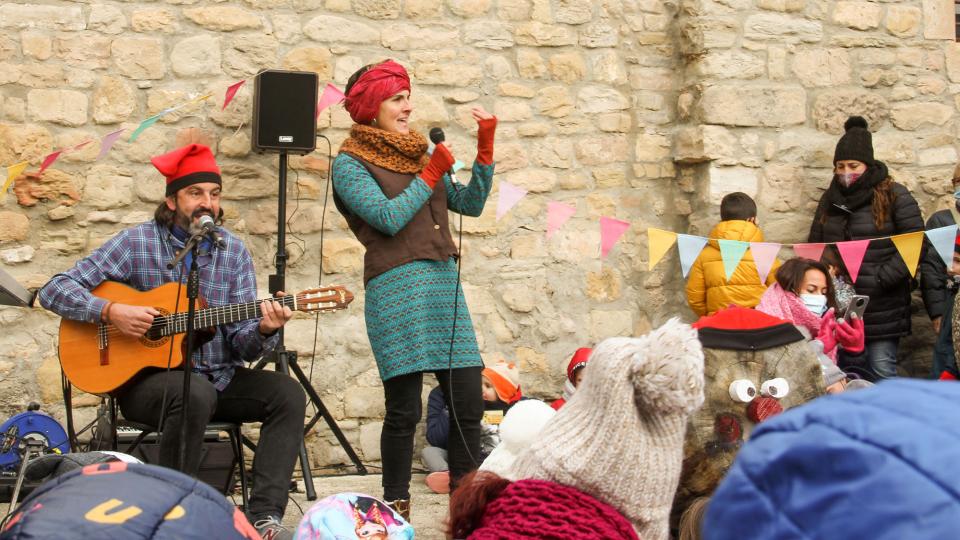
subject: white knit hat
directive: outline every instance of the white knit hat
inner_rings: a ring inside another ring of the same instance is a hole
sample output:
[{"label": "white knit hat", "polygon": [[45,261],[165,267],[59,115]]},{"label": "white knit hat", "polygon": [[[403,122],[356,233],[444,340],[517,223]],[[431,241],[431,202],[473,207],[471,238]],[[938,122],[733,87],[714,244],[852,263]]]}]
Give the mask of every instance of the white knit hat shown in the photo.
[{"label": "white knit hat", "polygon": [[544,479],[574,487],[615,507],[630,520],[643,540],[668,539],[669,515],[681,469],[685,431],[688,418],[704,401],[703,354],[695,329],[674,319],[642,338],[611,338],[601,343],[592,353],[583,382],[571,399],[540,433],[535,443],[514,464],[515,477]]},{"label": "white knit hat", "polygon": [[517,480],[513,470],[517,457],[530,447],[537,439],[541,431],[553,418],[556,414],[555,410],[544,402],[534,399],[526,399],[518,402],[510,408],[500,425],[500,442],[483,462],[478,469],[488,471],[510,480]]}]

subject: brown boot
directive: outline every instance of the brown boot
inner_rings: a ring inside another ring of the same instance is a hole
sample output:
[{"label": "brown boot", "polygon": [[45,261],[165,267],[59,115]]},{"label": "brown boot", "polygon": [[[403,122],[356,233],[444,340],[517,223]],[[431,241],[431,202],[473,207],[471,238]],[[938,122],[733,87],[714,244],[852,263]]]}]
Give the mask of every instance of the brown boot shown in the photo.
[{"label": "brown boot", "polygon": [[392,501],[387,501],[386,504],[392,509],[400,515],[403,519],[409,523],[410,519],[410,499],[399,499]]}]

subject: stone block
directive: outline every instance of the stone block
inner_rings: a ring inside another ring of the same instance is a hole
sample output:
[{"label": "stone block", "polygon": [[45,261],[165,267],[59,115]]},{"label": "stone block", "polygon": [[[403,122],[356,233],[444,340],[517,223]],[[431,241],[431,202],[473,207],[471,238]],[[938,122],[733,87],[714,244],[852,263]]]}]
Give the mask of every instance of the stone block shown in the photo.
[{"label": "stone block", "polygon": [[441,0],[407,0],[404,5],[404,13],[408,18],[418,20],[437,18],[441,16],[444,2]]},{"label": "stone block", "polygon": [[79,34],[62,34],[54,40],[54,49],[56,56],[64,60],[66,64],[86,69],[101,69],[109,66],[111,38],[90,33],[81,33]]},{"label": "stone block", "polygon": [[956,37],[954,2],[947,0],[923,0],[922,3],[924,27],[924,37],[927,39],[936,40],[940,39],[954,41]]},{"label": "stone block", "polygon": [[832,19],[834,23],[854,29],[859,30],[867,30],[879,27],[880,22],[882,15],[882,7],[874,3],[863,1],[837,1],[834,7]]},{"label": "stone block", "polygon": [[574,165],[573,157],[574,153],[572,142],[568,139],[554,137],[550,137],[544,140],[534,143],[531,147],[531,160],[538,165],[543,167],[565,169],[571,169]]},{"label": "stone block", "polygon": [[379,387],[357,387],[350,390],[344,394],[344,411],[347,418],[382,418],[385,413],[383,388]]},{"label": "stone block", "polygon": [[931,102],[924,102],[920,103],[907,103],[894,105],[890,112],[891,121],[897,128],[907,131],[913,131],[925,125],[932,125],[941,126],[951,119],[954,113],[954,108],[943,104]]},{"label": "stone block", "polygon": [[806,0],[758,0],[758,8],[774,11],[785,12],[797,12],[802,11],[806,6]]},{"label": "stone block", "polygon": [[363,267],[363,258],[364,248],[358,241],[352,238],[330,238],[325,240],[324,247],[325,252],[322,255],[324,273],[328,274],[343,273],[352,273],[361,271]]},{"label": "stone block", "polygon": [[294,14],[282,13],[276,13],[271,15],[271,21],[273,29],[273,35],[281,42],[287,44],[297,43],[302,37],[302,31],[300,17]]},{"label": "stone block", "polygon": [[415,50],[423,47],[424,43],[454,43],[459,42],[459,33],[456,27],[449,25],[434,24],[420,25],[405,23],[394,23],[386,26],[381,35],[381,44],[389,49],[397,51]]},{"label": "stone block", "polygon": [[4,211],[0,211],[0,242],[12,241],[17,242],[28,240],[30,224],[29,219],[26,215],[18,212]]},{"label": "stone block", "polygon": [[708,171],[709,183],[709,201],[720,201],[724,195],[734,192],[742,192],[752,197],[756,196],[759,184],[757,170],[745,167],[719,167],[711,165]]},{"label": "stone block", "polygon": [[131,14],[130,21],[130,26],[133,31],[143,33],[156,33],[173,34],[178,32],[180,28],[178,18],[174,12],[168,9],[160,8],[146,8],[135,11]]},{"label": "stone block", "polygon": [[126,18],[121,10],[114,6],[103,4],[95,4],[91,6],[87,23],[87,29],[97,31],[105,34],[114,35],[122,33],[127,25]]},{"label": "stone block", "polygon": [[228,32],[243,29],[259,29],[262,25],[262,20],[258,14],[236,6],[226,5],[199,7],[182,10],[184,16],[201,27],[218,32]]},{"label": "stone block", "polygon": [[118,70],[123,75],[132,79],[162,79],[166,72],[163,41],[159,39],[146,37],[121,37],[114,40],[111,45],[111,53]]},{"label": "stone block", "polygon": [[847,85],[851,82],[851,64],[849,55],[845,49],[816,49],[799,51],[794,54],[792,62],[792,71],[805,87],[835,87]]},{"label": "stone block", "polygon": [[637,67],[631,66],[628,71],[631,89],[638,90],[663,91],[673,91],[676,84],[675,80],[676,74],[674,70],[663,68]]},{"label": "stone block", "polygon": [[541,88],[538,92],[535,101],[535,106],[538,110],[540,114],[553,118],[560,118],[568,115],[574,110],[574,101],[564,86],[549,86]]},{"label": "stone block", "polygon": [[0,251],[0,261],[2,261],[6,264],[18,264],[28,262],[34,259],[35,249],[31,246],[28,245],[16,248],[7,249]]},{"label": "stone block", "polygon": [[946,72],[950,81],[955,83],[960,82],[960,43],[952,42],[945,45],[945,62]]},{"label": "stone block", "polygon": [[467,64],[454,64],[422,63],[417,65],[414,71],[414,76],[417,83],[427,85],[437,85],[461,87],[475,86],[481,81],[483,73],[479,66]]},{"label": "stone block", "polygon": [[699,104],[701,113],[705,122],[712,124],[753,127],[780,127],[803,123],[806,119],[806,92],[800,88],[776,86],[715,85],[705,88]]},{"label": "stone block", "polygon": [[[494,21],[485,20],[476,22],[469,22],[463,25],[463,43],[465,44],[484,49],[497,50],[501,50],[513,47],[514,43],[513,33],[508,26]],[[421,44],[427,40],[420,40]]]},{"label": "stone block", "polygon": [[555,5],[554,12],[554,17],[556,22],[573,25],[578,25],[589,22],[593,17],[592,10],[593,4],[590,2],[585,2],[578,0],[558,0]]},{"label": "stone block", "polygon": [[582,56],[577,52],[573,51],[558,54],[551,56],[549,62],[549,68],[552,78],[563,82],[569,84],[583,79],[586,72],[586,65]]},{"label": "stone block", "polygon": [[622,280],[619,272],[609,266],[605,266],[598,272],[587,272],[586,281],[585,293],[587,297],[595,301],[603,303],[610,302],[620,299],[622,295]]},{"label": "stone block", "polygon": [[920,151],[918,155],[918,165],[926,167],[929,166],[954,166],[958,161],[957,150],[952,146],[944,146],[942,147],[925,149]]},{"label": "stone block", "polygon": [[[62,66],[49,62],[42,63],[32,63],[19,66],[13,65],[12,69],[8,72],[13,75],[12,80],[4,78],[10,75],[0,74],[0,80],[9,80],[9,82],[17,82],[22,86],[30,88],[40,88],[61,87],[65,86],[66,79],[64,70]],[[18,71],[20,72],[17,78]]]},{"label": "stone block", "polygon": [[545,353],[529,347],[517,347],[515,351],[515,357],[516,363],[521,374],[521,386],[523,386],[523,378],[524,374],[543,374],[552,373]]},{"label": "stone block", "polygon": [[542,47],[557,47],[577,44],[577,37],[576,32],[566,26],[546,24],[536,21],[517,24],[514,30],[515,41],[519,45]]},{"label": "stone block", "polygon": [[536,308],[539,302],[539,295],[527,284],[508,284],[501,287],[503,301],[508,308],[517,313],[530,313]]},{"label": "stone block", "polygon": [[376,461],[381,459],[380,441],[380,435],[383,428],[383,421],[365,423],[360,426],[360,436],[359,447],[365,461],[369,462]]},{"label": "stone block", "polygon": [[211,35],[201,34],[181,40],[174,45],[170,55],[171,68],[178,77],[203,77],[221,73],[221,54],[220,39]]},{"label": "stone block", "polygon": [[480,17],[489,11],[492,3],[492,0],[448,0],[447,6],[453,14],[459,17],[468,18]]},{"label": "stone block", "polygon": [[21,50],[24,55],[37,60],[46,60],[50,58],[52,54],[52,40],[47,34],[25,31],[21,33]]},{"label": "stone block", "polygon": [[512,100],[498,100],[495,105],[494,112],[499,121],[506,122],[529,120],[532,116],[532,112],[528,103],[524,101]]},{"label": "stone block", "polygon": [[635,151],[634,160],[641,162],[654,162],[669,158],[671,155],[671,142],[669,138],[660,134],[642,133],[636,136],[635,145]]},{"label": "stone block", "polygon": [[854,115],[862,116],[867,119],[871,129],[878,129],[883,126],[889,114],[889,105],[885,99],[876,93],[859,90],[834,90],[819,94],[814,103],[813,115],[817,128],[823,131],[838,135],[843,133],[843,125],[849,116]]},{"label": "stone block", "polygon": [[63,31],[79,31],[84,30],[86,25],[81,6],[49,5],[28,4],[13,2],[7,2],[0,6],[0,28],[22,29],[27,28],[39,28]]},{"label": "stone block", "polygon": [[598,21],[581,27],[579,38],[579,45],[589,48],[616,47],[619,42],[619,33],[616,27],[609,24],[603,21]]},{"label": "stone block", "polygon": [[531,14],[531,4],[530,0],[499,0],[497,3],[497,17],[502,20],[511,21],[523,21],[530,20]]},{"label": "stone block", "polygon": [[713,77],[723,79],[753,79],[764,76],[766,63],[762,57],[754,53],[736,50],[729,51],[715,51],[701,57],[694,65],[699,77]]},{"label": "stone block", "polygon": [[275,67],[277,60],[279,44],[274,36],[257,34],[243,34],[230,39],[229,46],[224,49],[222,65],[224,72],[235,77],[250,77],[263,69]]},{"label": "stone block", "polygon": [[625,135],[615,134],[604,134],[576,140],[575,147],[577,160],[583,165],[591,166],[625,162],[629,160],[629,146],[628,139]]},{"label": "stone block", "polygon": [[682,129],[676,134],[673,155],[675,160],[682,163],[695,163],[713,160],[718,160],[724,164],[731,164],[737,160],[733,157],[738,153],[738,142],[735,136],[728,130],[722,126],[703,125]]},{"label": "stone block", "polygon": [[111,124],[126,121],[135,110],[137,105],[134,90],[122,79],[105,76],[100,79],[100,84],[93,94],[93,120],[98,124]]},{"label": "stone block", "polygon": [[921,9],[913,6],[904,6],[892,5],[887,8],[887,14],[885,24],[887,31],[898,37],[905,38],[914,37],[918,33],[922,18],[922,14]]},{"label": "stone block", "polygon": [[598,114],[607,113],[625,110],[630,107],[629,99],[615,89],[610,87],[593,85],[582,87],[578,94],[578,108],[580,112],[587,114]]},{"label": "stone block", "polygon": [[633,335],[633,315],[632,311],[618,310],[609,311],[593,310],[590,312],[591,336],[595,343],[610,337],[629,337]]},{"label": "stone block", "polygon": [[69,126],[79,126],[87,123],[88,103],[87,95],[81,92],[69,90],[35,89],[29,91],[27,95],[27,107],[28,113],[33,120],[47,122]]},{"label": "stone block", "polygon": [[536,51],[532,50],[523,49],[518,51],[516,60],[518,71],[521,77],[529,79],[543,78],[548,72],[547,66],[542,57]]},{"label": "stone block", "polygon": [[284,69],[298,71],[311,71],[317,73],[320,81],[325,81],[329,79],[333,73],[333,62],[329,49],[321,47],[299,47],[288,52],[283,58],[281,64]]},{"label": "stone block", "polygon": [[379,20],[394,19],[399,18],[401,11],[401,0],[352,0],[352,8],[354,13],[367,18]]},{"label": "stone block", "polygon": [[820,22],[793,16],[770,13],[759,13],[748,16],[744,24],[744,32],[743,37],[756,41],[774,41],[778,43],[815,43],[821,41],[823,37],[823,28]]},{"label": "stone block", "polygon": [[531,87],[527,85],[514,82],[503,82],[498,85],[499,92],[501,96],[510,97],[531,98],[536,95],[536,91]]},{"label": "stone block", "polygon": [[[515,236],[511,239],[510,250],[510,258],[516,260],[525,260],[545,257],[547,253],[544,244],[544,238],[542,234],[524,234]],[[474,303],[467,302],[470,307],[471,313],[475,313]]]},{"label": "stone block", "polygon": [[85,204],[100,210],[108,210],[118,207],[124,207],[130,204],[132,197],[133,181],[132,174],[128,171],[112,165],[95,165],[89,169],[86,176],[83,199]]},{"label": "stone block", "polygon": [[354,44],[364,44],[375,43],[380,40],[380,32],[373,26],[341,17],[328,15],[321,15],[312,18],[304,25],[303,32],[307,37],[315,41]]},{"label": "stone block", "polygon": [[616,85],[620,85],[627,82],[627,73],[624,64],[616,51],[608,50],[600,50],[590,54],[588,61],[589,65],[590,79],[594,81]]},{"label": "stone block", "polygon": [[514,171],[506,175],[506,180],[510,183],[533,193],[549,192],[556,186],[557,180],[557,176],[554,171],[541,169],[523,169],[525,170]]}]

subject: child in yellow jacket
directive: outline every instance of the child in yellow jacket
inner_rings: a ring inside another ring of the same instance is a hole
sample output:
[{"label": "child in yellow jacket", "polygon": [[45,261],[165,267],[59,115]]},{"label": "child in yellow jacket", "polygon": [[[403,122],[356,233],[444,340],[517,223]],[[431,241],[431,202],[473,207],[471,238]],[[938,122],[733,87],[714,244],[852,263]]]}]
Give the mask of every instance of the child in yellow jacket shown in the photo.
[{"label": "child in yellow jacket", "polygon": [[688,303],[691,309],[699,316],[710,315],[731,305],[754,308],[769,284],[775,283],[775,273],[780,261],[775,261],[767,277],[767,283],[761,283],[751,250],[746,252],[729,281],[727,280],[720,249],[717,240],[721,239],[748,242],[764,242],[763,235],[756,223],[757,207],[752,198],[745,193],[735,192],[723,197],[720,208],[721,220],[709,234],[710,240],[691,268],[686,288]]}]

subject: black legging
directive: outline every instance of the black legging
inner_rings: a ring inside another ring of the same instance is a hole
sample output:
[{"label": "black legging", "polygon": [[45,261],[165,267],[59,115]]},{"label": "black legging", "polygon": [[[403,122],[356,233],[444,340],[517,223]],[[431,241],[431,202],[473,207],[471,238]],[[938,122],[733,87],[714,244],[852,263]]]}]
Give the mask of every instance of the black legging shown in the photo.
[{"label": "black legging", "polygon": [[[381,434],[381,457],[383,468],[382,482],[385,500],[410,499],[409,489],[413,456],[415,430],[422,414],[422,398],[423,372],[418,372],[391,378],[383,382],[384,388],[386,413]],[[448,438],[448,459],[451,477],[451,489],[455,488],[459,479],[480,465],[480,424],[484,410],[481,387],[482,367],[472,367],[438,371],[434,373],[442,389],[447,407],[451,412],[450,428]],[[452,379],[454,403],[450,400],[450,383]]]}]

